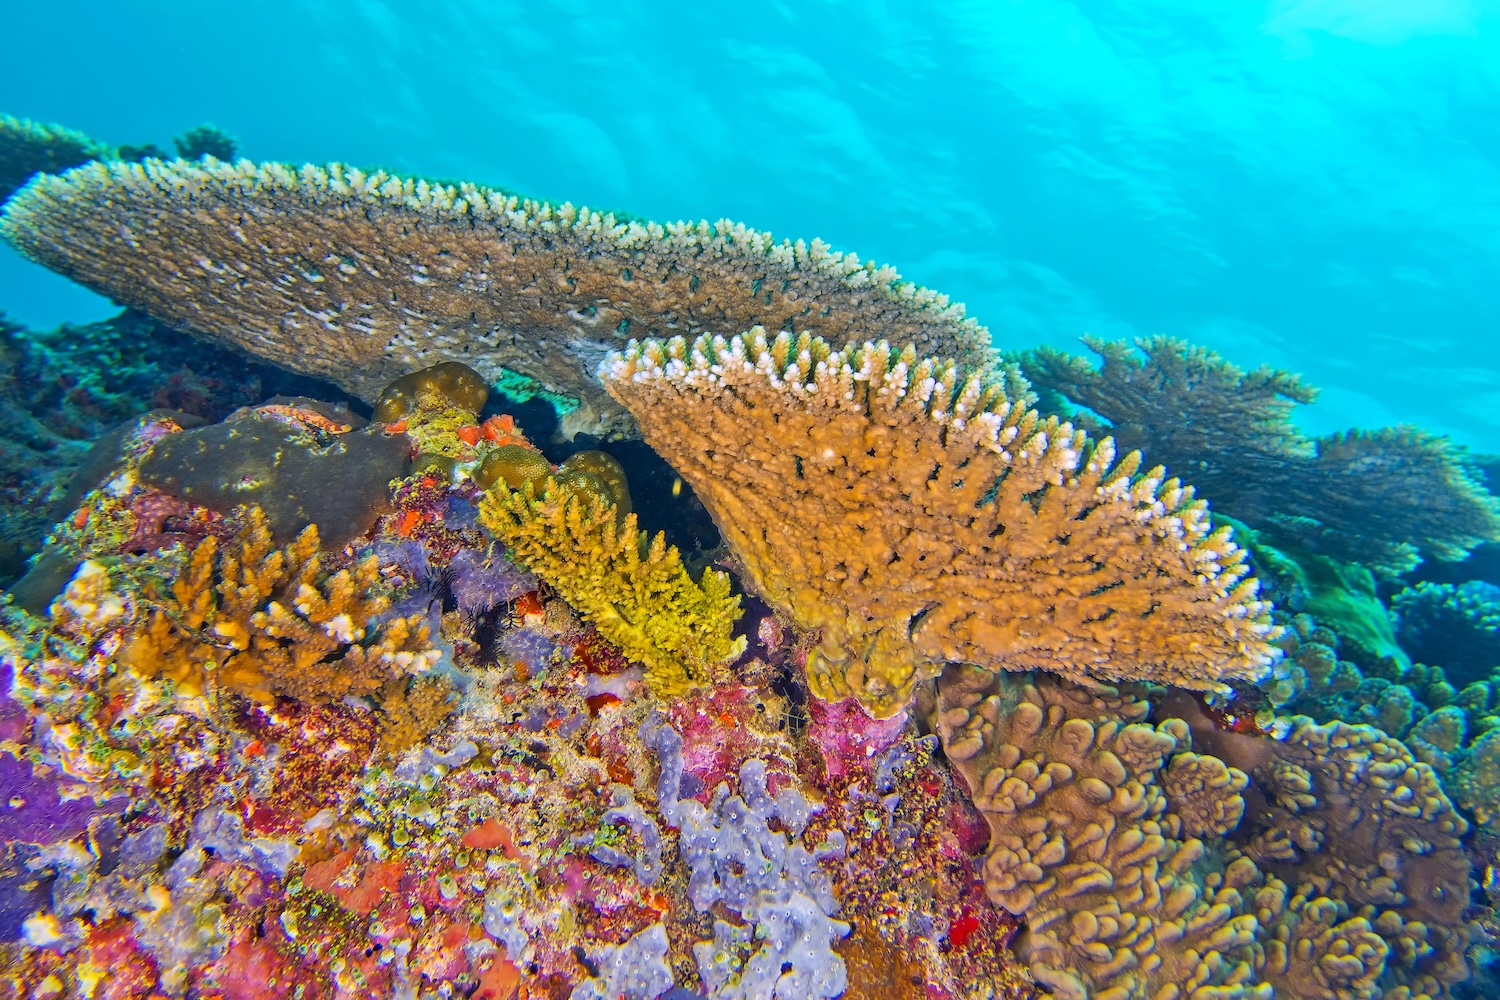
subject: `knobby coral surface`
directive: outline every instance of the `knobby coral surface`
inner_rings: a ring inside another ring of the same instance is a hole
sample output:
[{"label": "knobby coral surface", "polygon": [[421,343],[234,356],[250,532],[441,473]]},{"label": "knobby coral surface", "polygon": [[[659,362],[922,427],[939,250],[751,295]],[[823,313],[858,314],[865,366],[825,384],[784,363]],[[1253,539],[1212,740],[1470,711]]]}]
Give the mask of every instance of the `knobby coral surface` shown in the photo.
[{"label": "knobby coral surface", "polygon": [[1146,701],[1115,691],[1089,693],[1049,679],[1011,680],[973,666],[947,670],[923,706],[992,832],[984,879],[991,899],[1030,926],[1019,950],[1037,980],[1067,998],[1267,998],[1447,997],[1449,986],[1465,978],[1463,909],[1469,864],[1456,845],[1463,824],[1435,784],[1395,743],[1365,727],[1321,728],[1301,719],[1286,745],[1262,736],[1243,736],[1233,763],[1253,755],[1253,773],[1194,748],[1194,734],[1215,735],[1174,717],[1150,726]]},{"label": "knobby coral surface", "polygon": [[268,523],[258,508],[250,508],[243,528],[224,552],[213,534],[199,542],[139,629],[127,638],[119,659],[146,677],[166,677],[191,694],[204,692],[213,680],[225,690],[268,703],[278,694],[314,702],[334,702],[348,695],[372,695],[390,680],[422,671],[437,658],[421,616],[377,621],[390,602],[380,590],[378,560],[372,556],[338,572],[325,572],[316,527],[309,527],[284,549],[274,545]]},{"label": "knobby coral surface", "polygon": [[1467,459],[1445,439],[1410,427],[1348,432],[1309,440],[1288,419],[1295,404],[1312,402],[1317,392],[1292,373],[1263,368],[1247,373],[1213,353],[1166,337],[1112,342],[1086,336],[1083,342],[1103,359],[1097,369],[1084,358],[1045,348],[1021,356],[1022,367],[1044,397],[1061,397],[1098,415],[1123,449],[1141,449],[1148,459],[1190,479],[1214,506],[1257,527],[1275,527],[1305,548],[1395,574],[1413,566],[1418,553],[1441,559],[1458,559],[1480,541],[1500,539],[1500,505],[1483,487]]},{"label": "knobby coral surface", "polygon": [[1471,866],[1461,842],[1469,827],[1444,792],[1431,766],[1416,760],[1405,745],[1373,726],[1335,722],[1320,724],[1298,715],[1281,741],[1230,732],[1194,720],[1194,733],[1205,748],[1253,776],[1246,820],[1233,835],[1234,845],[1263,870],[1326,897],[1367,919],[1389,949],[1382,986],[1407,988],[1412,996],[1441,996],[1469,975],[1464,958],[1469,936],[1464,914],[1469,901]]},{"label": "knobby coral surface", "polygon": [[603,370],[606,386],[635,416],[646,440],[694,487],[755,589],[802,627],[822,629],[823,642],[808,661],[809,684],[817,696],[833,701],[854,694],[883,717],[903,709],[918,679],[935,674],[943,662],[972,662],[1009,670],[1046,669],[1078,680],[1146,678],[1204,690],[1259,673],[1269,657],[1267,612],[1227,530],[1215,532],[1192,490],[1153,471],[1141,476],[1134,454],[1116,464],[1112,441],[1094,442],[1072,426],[1025,408],[1017,383],[962,375],[957,365],[874,344],[836,349],[809,334],[768,336],[758,328],[740,337],[642,342],[611,358]]},{"label": "knobby coral surface", "polygon": [[511,558],[545,580],[622,652],[647,667],[647,678],[657,695],[681,694],[691,682],[707,682],[711,668],[740,656],[747,640],[733,636],[733,626],[740,613],[740,598],[732,594],[728,575],[708,567],[696,584],[683,566],[677,548],[667,546],[663,532],[648,540],[631,513],[620,524],[614,508],[602,495],[570,489],[549,479],[539,499],[529,483],[519,492],[500,487],[481,502],[481,522],[506,544]]},{"label": "knobby coral surface", "polygon": [[825,244],[781,241],[729,221],[667,224],[628,221],[568,204],[550,205],[467,184],[454,187],[339,166],[203,162],[100,163],[39,181],[5,208],[0,235],[31,259],[175,325],[302,372],[324,376],[370,401],[395,377],[446,359],[461,359],[495,382],[507,366],[594,406],[601,429],[622,429],[621,413],[599,388],[594,372],[601,358],[631,335],[739,331],[756,323],[822,332],[830,337],[891,336],[981,365],[990,361],[989,335],[944,296],[902,281],[897,271],[830,250]]}]

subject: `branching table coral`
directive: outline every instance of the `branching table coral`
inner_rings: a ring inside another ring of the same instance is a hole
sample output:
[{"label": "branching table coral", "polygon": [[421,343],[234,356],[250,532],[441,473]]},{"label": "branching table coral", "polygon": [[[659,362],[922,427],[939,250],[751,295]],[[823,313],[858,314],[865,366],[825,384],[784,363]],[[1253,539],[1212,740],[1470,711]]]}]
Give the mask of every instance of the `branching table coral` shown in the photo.
[{"label": "branching table coral", "polygon": [[851,337],[890,336],[982,366],[992,359],[988,333],[946,297],[902,280],[896,270],[833,251],[821,242],[781,241],[731,221],[663,224],[631,221],[567,204],[555,206],[468,184],[455,187],[339,166],[203,162],[97,163],[59,177],[43,177],[5,208],[0,235],[28,257],[158,319],[301,372],[325,377],[370,401],[395,377],[446,360],[463,360],[493,382],[511,368],[595,407],[598,428],[618,431],[629,425],[593,377],[599,360],[631,335],[741,331],[757,323],[822,333],[841,342]]},{"label": "branching table coral", "polygon": [[1348,432],[1309,440],[1289,420],[1294,405],[1313,402],[1317,392],[1294,374],[1265,368],[1246,373],[1214,353],[1163,337],[1126,342],[1084,337],[1085,344],[1103,359],[1097,369],[1084,359],[1045,347],[1017,358],[1044,398],[1056,403],[1059,396],[1098,415],[1123,449],[1141,449],[1147,458],[1190,480],[1214,506],[1257,527],[1274,527],[1296,539],[1302,547],[1395,574],[1415,566],[1417,552],[1441,559],[1460,559],[1479,541],[1500,540],[1500,503],[1484,489],[1467,459],[1445,439],[1410,427]]},{"label": "branching table coral", "polygon": [[1258,674],[1270,659],[1267,613],[1226,530],[1215,532],[1191,490],[1155,470],[1139,476],[1136,455],[1117,463],[1111,441],[1094,442],[1069,425],[1026,409],[1018,383],[962,376],[957,365],[873,344],[838,350],[807,334],[770,337],[758,328],[740,337],[642,342],[611,358],[603,370],[606,386],[635,416],[645,438],[689,483],[714,517],[751,584],[802,627],[823,630],[823,642],[807,661],[812,693],[829,701],[855,694],[882,717],[901,711],[919,678],[934,675],[944,662],[973,662],[1010,670],[1045,669],[1079,680],[1146,678],[1202,690]]}]

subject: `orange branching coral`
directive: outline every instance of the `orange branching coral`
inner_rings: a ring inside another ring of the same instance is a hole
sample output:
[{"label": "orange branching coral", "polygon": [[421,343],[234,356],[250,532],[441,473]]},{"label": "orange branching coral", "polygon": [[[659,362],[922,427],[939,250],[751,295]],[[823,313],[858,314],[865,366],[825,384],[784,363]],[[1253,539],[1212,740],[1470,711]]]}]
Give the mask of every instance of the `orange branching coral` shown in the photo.
[{"label": "orange branching coral", "polygon": [[1085,359],[1044,348],[1018,358],[1044,400],[1060,405],[1059,397],[1094,412],[1123,448],[1141,450],[1148,459],[1190,479],[1215,507],[1256,527],[1269,527],[1292,536],[1298,546],[1393,573],[1411,568],[1418,552],[1441,559],[1457,559],[1482,540],[1500,540],[1500,505],[1482,486],[1464,456],[1443,438],[1405,427],[1308,439],[1289,420],[1294,405],[1313,402],[1317,392],[1295,375],[1267,368],[1246,373],[1212,352],[1164,337],[1127,343],[1084,338],[1085,344],[1103,359],[1097,369]]},{"label": "orange branching coral", "polygon": [[397,677],[384,683],[379,698],[380,733],[379,750],[391,754],[398,753],[424,740],[455,712],[457,697],[448,680],[438,677]]},{"label": "orange branching coral", "polygon": [[332,573],[325,571],[316,528],[311,525],[285,548],[275,547],[264,513],[250,507],[244,526],[224,552],[215,536],[205,537],[191,552],[166,594],[146,594],[155,605],[142,625],[124,642],[118,659],[141,675],[169,679],[186,694],[201,694],[214,682],[220,689],[266,702],[279,695],[315,702],[335,701],[347,695],[374,694],[389,680],[425,670],[439,655],[428,644],[428,630],[420,617],[394,618],[377,625],[372,621],[388,607],[388,599],[379,589],[378,561],[372,556]]},{"label": "orange branching coral", "polygon": [[1268,613],[1227,530],[1214,531],[1193,491],[1155,470],[1139,476],[1137,455],[1116,463],[1112,441],[1093,441],[1067,423],[1040,417],[1017,400],[1021,385],[960,374],[956,365],[873,344],[836,350],[807,334],[769,338],[758,328],[740,337],[642,342],[605,362],[605,387],[634,414],[646,440],[694,487],[755,588],[801,627],[822,629],[823,641],[807,663],[813,693],[830,700],[856,695],[878,715],[900,712],[920,677],[935,675],[943,662],[972,662],[1010,670],[1047,669],[1084,682],[1102,679],[1147,679],[1212,690],[1232,678],[1257,676],[1270,658]]}]

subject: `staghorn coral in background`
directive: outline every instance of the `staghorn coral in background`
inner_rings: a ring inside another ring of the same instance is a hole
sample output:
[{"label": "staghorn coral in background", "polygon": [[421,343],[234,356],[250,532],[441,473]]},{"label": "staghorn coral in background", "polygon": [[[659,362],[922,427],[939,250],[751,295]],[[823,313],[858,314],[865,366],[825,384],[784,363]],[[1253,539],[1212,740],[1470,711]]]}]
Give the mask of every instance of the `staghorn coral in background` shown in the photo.
[{"label": "staghorn coral in background", "polygon": [[823,630],[822,644],[808,657],[808,686],[825,701],[856,695],[882,718],[902,711],[919,679],[937,674],[943,662],[967,661],[1010,670],[1046,669],[1077,680],[1149,679],[1202,690],[1258,675],[1271,658],[1267,613],[1226,530],[1215,532],[1192,490],[1153,471],[1140,476],[1135,455],[1115,464],[1113,446],[1027,409],[1019,382],[965,377],[952,362],[925,360],[882,344],[838,349],[806,334],[770,337],[759,329],[731,339],[644,341],[605,363],[605,385],[635,416],[646,440],[682,475],[709,509],[752,586],[802,628]]},{"label": "staghorn coral in background", "polygon": [[1085,359],[1047,347],[1015,356],[1052,410],[1063,409],[1063,402],[1092,411],[1123,449],[1140,449],[1148,459],[1190,479],[1215,508],[1259,528],[1272,529],[1304,549],[1363,564],[1383,574],[1397,574],[1413,567],[1419,556],[1457,560],[1482,541],[1500,540],[1500,503],[1484,489],[1468,458],[1444,439],[1410,427],[1351,432],[1307,439],[1289,421],[1293,406],[1312,402],[1317,392],[1295,375],[1266,368],[1247,373],[1212,352],[1165,337],[1111,342],[1085,336],[1084,343],[1102,358],[1097,369]]},{"label": "staghorn coral in background", "polygon": [[371,695],[392,679],[422,672],[437,659],[421,616],[377,621],[390,602],[379,590],[378,560],[372,556],[332,573],[325,571],[316,528],[309,526],[286,548],[275,547],[265,515],[258,508],[248,508],[243,526],[223,553],[216,537],[210,534],[195,546],[166,590],[144,594],[152,606],[144,621],[124,642],[118,660],[144,676],[168,679],[187,694],[208,693],[210,685],[266,703],[280,695],[317,703],[336,701],[348,695]]},{"label": "staghorn coral in background", "polygon": [[573,489],[549,479],[542,496],[537,498],[529,483],[519,492],[500,487],[481,500],[481,523],[506,545],[510,558],[545,580],[606,638],[628,657],[646,666],[648,683],[660,698],[682,693],[690,684],[707,682],[712,668],[736,659],[745,649],[745,637],[733,637],[733,626],[740,613],[739,597],[732,594],[728,575],[708,567],[696,584],[683,566],[677,547],[668,547],[662,532],[650,539],[637,529],[634,513],[619,523],[614,507],[601,494]]},{"label": "staghorn coral in background", "polygon": [[4,202],[37,173],[55,174],[97,159],[107,159],[113,155],[113,149],[80,132],[58,125],[40,123],[0,113],[0,202]]},{"label": "staghorn coral in background", "polygon": [[993,360],[988,333],[943,296],[901,280],[897,271],[829,250],[821,241],[791,243],[728,221],[662,225],[532,201],[467,184],[454,187],[344,167],[205,162],[97,164],[39,182],[5,208],[0,235],[29,258],[166,322],[301,372],[322,376],[369,401],[400,374],[459,357],[493,382],[508,368],[582,401],[596,431],[628,431],[629,420],[597,385],[596,364],[631,334],[739,330],[757,323],[805,329],[839,339],[879,335],[914,342],[922,349],[983,366]]}]

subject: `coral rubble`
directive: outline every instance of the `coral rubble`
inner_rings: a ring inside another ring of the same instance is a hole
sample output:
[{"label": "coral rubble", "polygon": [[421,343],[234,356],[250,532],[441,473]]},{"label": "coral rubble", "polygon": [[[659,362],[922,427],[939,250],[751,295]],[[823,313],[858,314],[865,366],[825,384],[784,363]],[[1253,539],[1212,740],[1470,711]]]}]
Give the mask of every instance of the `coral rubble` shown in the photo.
[{"label": "coral rubble", "polygon": [[611,358],[603,369],[607,387],[635,416],[646,440],[682,474],[712,513],[744,574],[767,601],[805,629],[822,629],[823,640],[807,663],[812,693],[829,701],[855,695],[882,716],[901,711],[918,681],[950,661],[1051,670],[1076,679],[1151,679],[1210,690],[1232,678],[1256,676],[1271,659],[1266,611],[1227,531],[1214,531],[1192,491],[1154,471],[1140,476],[1135,455],[1115,463],[1113,446],[1027,409],[1018,385],[965,374],[951,362],[924,360],[882,344],[836,349],[807,334],[769,336],[758,329],[740,337],[642,342]]}]

